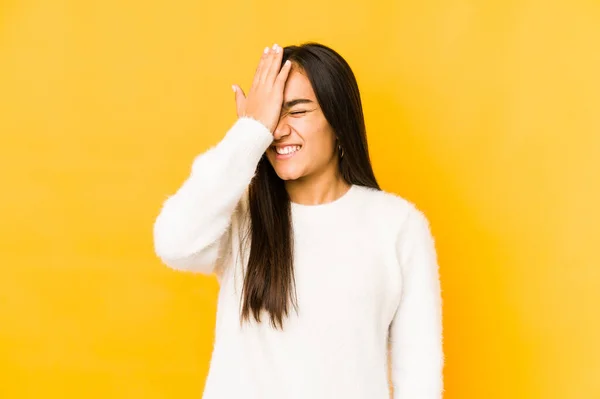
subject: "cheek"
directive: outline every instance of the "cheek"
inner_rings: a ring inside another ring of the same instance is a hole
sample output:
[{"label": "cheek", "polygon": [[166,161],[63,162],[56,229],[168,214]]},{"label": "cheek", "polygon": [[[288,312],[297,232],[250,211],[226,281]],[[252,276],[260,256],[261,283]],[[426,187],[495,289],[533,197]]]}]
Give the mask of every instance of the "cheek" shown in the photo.
[{"label": "cheek", "polygon": [[327,160],[331,158],[335,145],[335,136],[326,120],[323,117],[319,118],[312,118],[306,117],[291,121],[290,125],[301,137],[307,157],[316,160]]},{"label": "cheek", "polygon": [[318,165],[323,165],[329,163],[334,154],[331,140],[324,138],[320,137],[313,140],[307,145],[307,156],[306,158],[310,159],[311,164]]},{"label": "cheek", "polygon": [[306,140],[308,149],[310,153],[310,157],[318,163],[323,164],[329,162],[335,154],[334,150],[335,144],[335,136],[326,130],[316,132],[316,133]]},{"label": "cheek", "polygon": [[270,148],[267,153],[267,158],[276,171],[279,176],[284,179],[296,179],[300,177],[311,173],[327,165],[335,155],[335,136],[324,118],[309,118],[308,117],[289,120],[288,122],[293,131],[294,138],[298,138],[304,147],[297,156],[288,160],[277,160],[276,155]]}]

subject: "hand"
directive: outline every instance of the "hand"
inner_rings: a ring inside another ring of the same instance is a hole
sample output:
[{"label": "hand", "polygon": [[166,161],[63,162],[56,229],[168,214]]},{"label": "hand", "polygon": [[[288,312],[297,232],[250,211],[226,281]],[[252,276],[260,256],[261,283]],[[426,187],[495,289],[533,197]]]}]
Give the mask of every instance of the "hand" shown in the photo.
[{"label": "hand", "polygon": [[265,125],[273,133],[279,121],[283,100],[283,92],[285,84],[291,68],[291,62],[288,60],[280,71],[283,53],[283,49],[276,44],[271,48],[265,48],[256,71],[252,85],[247,97],[239,86],[234,85],[235,97],[238,117],[247,116],[259,121]]}]

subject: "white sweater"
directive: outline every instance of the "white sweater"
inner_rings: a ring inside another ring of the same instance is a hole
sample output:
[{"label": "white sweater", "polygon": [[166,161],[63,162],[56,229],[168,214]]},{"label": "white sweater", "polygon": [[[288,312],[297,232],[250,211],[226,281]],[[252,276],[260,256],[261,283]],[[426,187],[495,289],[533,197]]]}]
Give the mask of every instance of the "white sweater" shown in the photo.
[{"label": "white sweater", "polygon": [[411,203],[397,195],[355,185],[339,199],[326,204],[311,206],[292,203],[292,220],[294,232],[294,268],[298,306],[284,322],[284,331],[273,329],[265,312],[261,317],[262,323],[239,324],[243,271],[249,250],[241,260],[239,234],[248,215],[246,191],[261,157],[273,140],[272,133],[258,121],[245,117],[238,119],[219,144],[197,157],[193,162],[191,174],[177,192],[166,200],[155,222],[154,239],[156,253],[166,265],[175,269],[216,275],[220,284],[214,346],[210,368],[203,395],[203,399],[389,399],[388,370],[388,354],[391,361],[391,377],[395,399],[440,399],[443,391],[443,368],[441,292],[435,246],[426,217]]}]

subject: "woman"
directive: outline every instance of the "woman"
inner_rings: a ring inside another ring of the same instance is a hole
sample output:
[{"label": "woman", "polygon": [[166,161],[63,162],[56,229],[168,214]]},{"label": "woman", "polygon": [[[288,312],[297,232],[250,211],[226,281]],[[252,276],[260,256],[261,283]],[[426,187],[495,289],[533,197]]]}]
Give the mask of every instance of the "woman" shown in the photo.
[{"label": "woman", "polygon": [[247,96],[238,86],[234,86],[238,119],[218,144],[194,159],[190,175],[176,193],[166,200],[154,226],[155,253],[171,268],[216,275],[220,283],[214,347],[203,399],[247,398],[374,399],[389,397],[388,376],[392,382],[395,399],[440,399],[443,388],[442,371],[443,365],[441,296],[435,247],[426,217],[413,204],[396,195],[380,190],[370,164],[361,102],[356,80],[346,61],[332,49],[314,42],[298,46],[265,48]]}]

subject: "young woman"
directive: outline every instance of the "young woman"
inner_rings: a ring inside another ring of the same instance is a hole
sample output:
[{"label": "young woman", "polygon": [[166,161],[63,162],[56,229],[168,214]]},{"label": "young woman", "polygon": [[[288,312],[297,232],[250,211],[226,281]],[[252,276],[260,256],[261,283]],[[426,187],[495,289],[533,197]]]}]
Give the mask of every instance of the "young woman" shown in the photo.
[{"label": "young woman", "polygon": [[388,379],[392,381],[395,399],[440,399],[443,389],[443,368],[441,295],[435,246],[426,217],[409,201],[379,189],[369,159],[361,101],[355,77],[345,60],[337,52],[316,42],[298,46],[265,48],[247,96],[234,85],[238,119],[218,144],[193,160],[190,175],[177,192],[166,200],[154,224],[155,251],[165,264],[175,269],[216,275],[220,284],[214,346],[203,399],[352,399],[389,398]]}]

